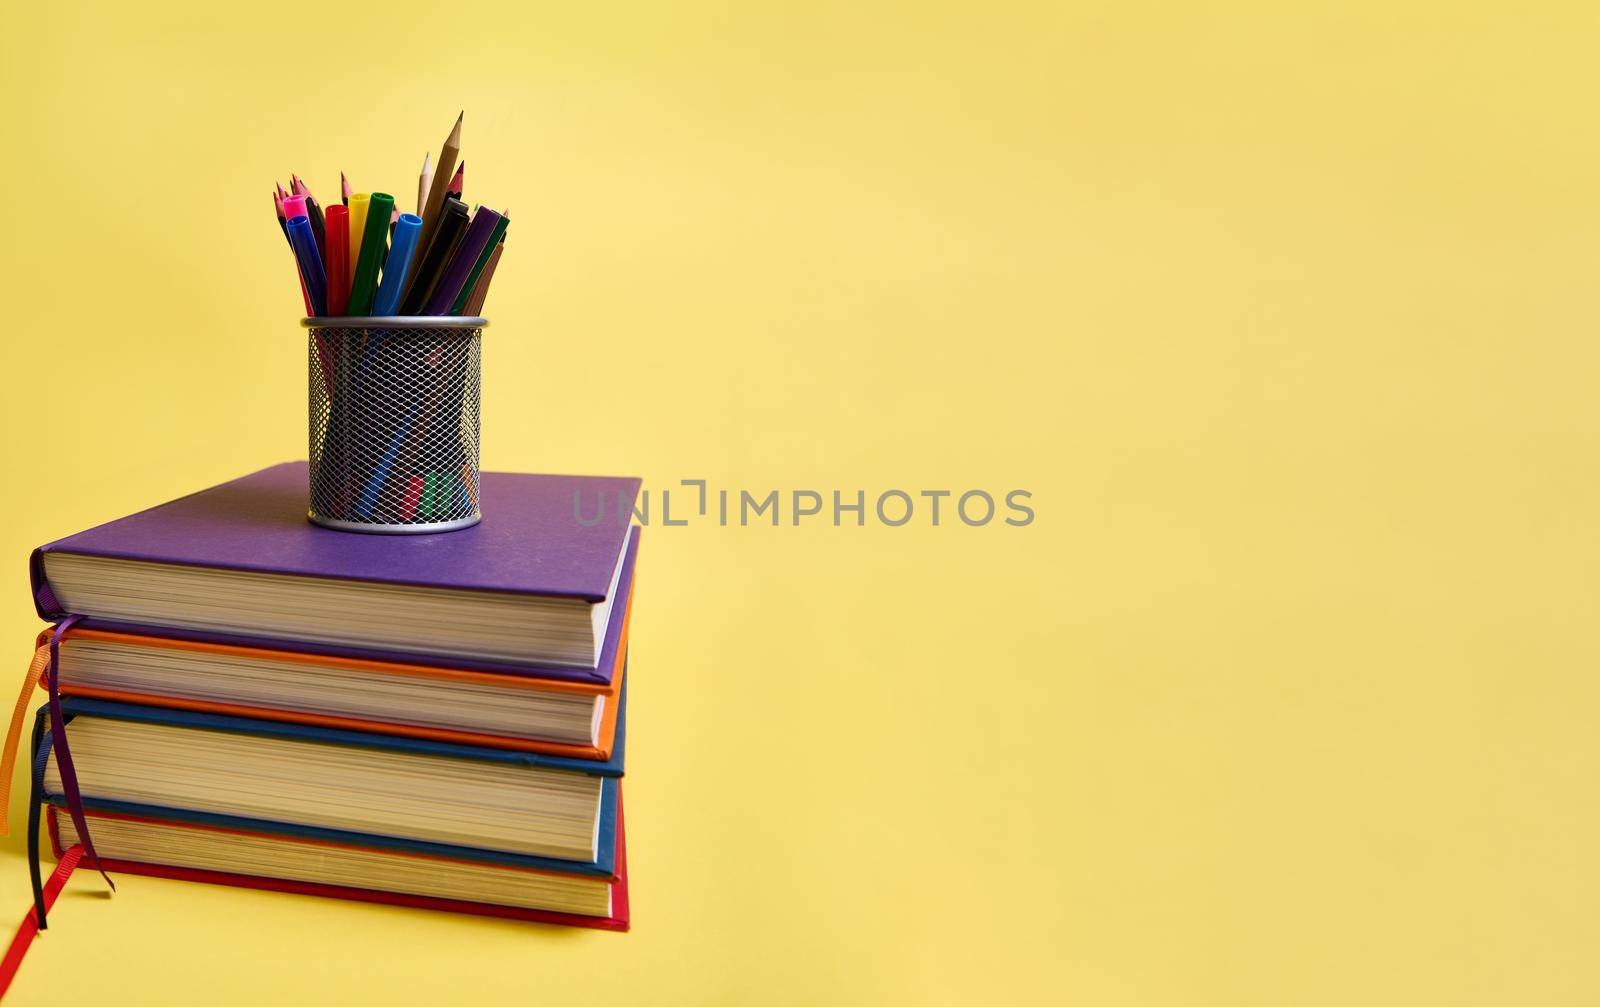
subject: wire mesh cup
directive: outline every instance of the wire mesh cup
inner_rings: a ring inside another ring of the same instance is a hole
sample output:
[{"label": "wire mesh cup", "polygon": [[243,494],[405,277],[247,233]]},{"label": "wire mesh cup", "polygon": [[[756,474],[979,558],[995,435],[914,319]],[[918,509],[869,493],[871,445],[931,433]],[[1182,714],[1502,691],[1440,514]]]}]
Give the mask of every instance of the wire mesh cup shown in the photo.
[{"label": "wire mesh cup", "polygon": [[468,527],[479,522],[479,437],[482,328],[488,323],[483,317],[306,318],[302,323],[308,330],[310,521],[343,531],[397,534],[444,532]]}]

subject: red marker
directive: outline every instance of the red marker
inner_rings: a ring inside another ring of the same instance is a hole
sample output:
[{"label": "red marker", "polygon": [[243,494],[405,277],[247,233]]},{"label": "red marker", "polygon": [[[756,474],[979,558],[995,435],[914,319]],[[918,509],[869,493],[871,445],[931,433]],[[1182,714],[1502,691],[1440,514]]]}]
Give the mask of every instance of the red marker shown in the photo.
[{"label": "red marker", "polygon": [[347,280],[349,275],[348,254],[349,243],[348,208],[342,205],[328,207],[326,211],[327,254],[326,269],[329,278],[328,289],[328,314],[334,316],[344,315],[347,306],[350,290]]}]

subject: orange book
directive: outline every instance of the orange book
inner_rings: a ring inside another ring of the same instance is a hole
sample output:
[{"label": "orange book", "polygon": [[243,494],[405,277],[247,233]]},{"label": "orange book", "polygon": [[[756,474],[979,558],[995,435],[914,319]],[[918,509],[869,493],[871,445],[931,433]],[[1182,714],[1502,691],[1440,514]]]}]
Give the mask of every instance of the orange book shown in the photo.
[{"label": "orange book", "polygon": [[[66,695],[387,734],[601,761],[611,758],[625,669],[632,597],[630,591],[610,684],[534,678],[471,670],[333,656],[262,647],[231,645],[73,627],[64,632],[60,647],[60,692]],[[24,688],[24,700],[46,663],[50,629],[37,637],[35,662]]]}]

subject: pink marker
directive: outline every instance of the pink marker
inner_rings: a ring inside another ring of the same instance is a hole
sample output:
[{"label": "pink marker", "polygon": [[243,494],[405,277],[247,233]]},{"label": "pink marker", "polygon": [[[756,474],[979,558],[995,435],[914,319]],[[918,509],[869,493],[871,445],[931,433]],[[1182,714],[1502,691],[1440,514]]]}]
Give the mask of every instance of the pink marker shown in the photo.
[{"label": "pink marker", "polygon": [[306,197],[302,195],[285,196],[282,201],[285,218],[291,220],[298,216],[308,216],[306,204]]}]

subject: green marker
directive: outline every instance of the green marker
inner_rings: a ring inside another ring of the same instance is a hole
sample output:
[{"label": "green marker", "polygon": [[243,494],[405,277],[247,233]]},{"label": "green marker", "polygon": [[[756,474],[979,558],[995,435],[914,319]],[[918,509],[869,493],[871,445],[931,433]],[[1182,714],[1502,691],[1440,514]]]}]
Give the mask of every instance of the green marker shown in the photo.
[{"label": "green marker", "polygon": [[420,502],[420,513],[424,518],[432,517],[439,508],[438,489],[439,476],[434,472],[428,472],[425,477],[424,485]]},{"label": "green marker", "polygon": [[449,315],[460,315],[463,309],[495,249],[502,239],[509,224],[509,215],[503,215],[496,224],[487,243],[471,271],[456,300],[449,311]]},{"label": "green marker", "polygon": [[385,255],[389,225],[394,205],[392,194],[373,192],[370,197],[359,256],[354,273],[351,292],[346,312],[350,316],[370,316],[374,304],[378,283],[379,271]]}]

